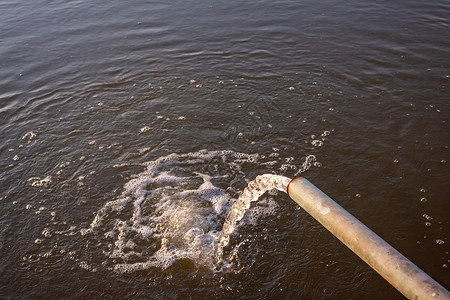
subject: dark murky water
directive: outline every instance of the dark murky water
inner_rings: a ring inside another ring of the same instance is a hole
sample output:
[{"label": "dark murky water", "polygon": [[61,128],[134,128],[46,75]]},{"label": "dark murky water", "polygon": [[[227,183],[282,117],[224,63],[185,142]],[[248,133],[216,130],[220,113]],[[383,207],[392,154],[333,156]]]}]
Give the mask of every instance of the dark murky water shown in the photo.
[{"label": "dark murky water", "polygon": [[309,154],[317,160],[303,175],[448,289],[449,285],[450,138],[449,121],[450,42],[449,31],[449,1],[230,1],[199,1],[159,2],[129,1],[0,1],[0,292],[0,298],[143,298],[360,299],[403,298],[399,293],[282,193],[268,192],[248,210],[224,250],[224,264],[218,264],[210,258],[230,205],[247,184],[259,174],[270,173],[293,177]]}]

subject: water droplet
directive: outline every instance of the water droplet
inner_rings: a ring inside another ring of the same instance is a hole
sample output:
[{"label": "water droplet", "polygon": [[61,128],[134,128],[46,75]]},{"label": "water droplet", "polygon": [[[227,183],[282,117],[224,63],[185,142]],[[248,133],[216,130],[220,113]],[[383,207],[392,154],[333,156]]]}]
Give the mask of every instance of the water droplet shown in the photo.
[{"label": "water droplet", "polygon": [[439,245],[441,245],[445,243],[446,242],[440,239],[436,239],[436,243]]},{"label": "water droplet", "polygon": [[424,197],[420,199],[420,202],[424,203],[427,202],[427,198]]}]

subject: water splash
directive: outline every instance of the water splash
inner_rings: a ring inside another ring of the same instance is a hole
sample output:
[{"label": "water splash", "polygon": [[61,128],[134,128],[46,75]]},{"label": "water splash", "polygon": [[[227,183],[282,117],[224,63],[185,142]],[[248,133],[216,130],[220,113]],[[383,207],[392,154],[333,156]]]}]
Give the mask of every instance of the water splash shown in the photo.
[{"label": "water splash", "polygon": [[219,236],[217,250],[217,260],[221,262],[223,254],[223,248],[228,245],[230,237],[236,227],[237,222],[242,219],[247,209],[250,208],[250,203],[257,200],[262,195],[266,192],[275,189],[285,192],[291,179],[284,176],[268,174],[258,176],[252,181],[247,186],[233,205],[224,223],[222,231]]},{"label": "water splash", "polygon": [[[223,255],[223,248],[229,244],[230,236],[234,231],[238,222],[242,219],[247,209],[250,209],[250,203],[258,200],[258,198],[266,192],[274,189],[286,192],[288,184],[292,179],[284,176],[269,174],[256,176],[255,180],[251,181],[232,206],[224,223],[222,231],[219,236],[216,254],[217,261],[222,261]],[[315,155],[308,155],[303,163],[301,168],[295,173],[295,177],[308,170],[316,160]]]},{"label": "water splash", "polygon": [[[73,224],[58,221],[57,212],[53,211],[49,215],[49,225],[34,241],[43,251],[37,255],[43,262],[56,256],[64,255],[89,271],[111,270],[120,273],[127,273],[154,268],[165,269],[175,265],[177,261],[183,261],[196,267],[212,270],[228,270],[228,264],[218,257],[222,257],[222,253],[238,223],[250,207],[250,203],[256,200],[267,191],[275,189],[285,191],[290,178],[282,176],[286,171],[301,173],[313,166],[314,156],[307,156],[304,162],[298,166],[293,157],[285,158],[270,155],[248,154],[231,151],[201,151],[183,154],[172,154],[138,165],[144,171],[133,175],[123,186],[120,193],[111,198],[95,212],[95,216],[89,223]],[[257,206],[248,212],[251,220],[273,215],[278,204],[270,199],[269,206]],[[51,187],[59,184],[49,175],[43,179],[39,177],[33,177],[28,180],[32,186]],[[263,174],[272,171],[281,175],[259,175],[241,192],[244,184],[252,174]],[[113,166],[119,169],[136,168],[135,164],[126,163]],[[84,184],[83,189],[90,186],[89,176],[82,176]],[[234,246],[226,251],[234,253],[238,250],[238,246]],[[65,163],[60,166],[70,168],[71,165]],[[86,252],[86,244],[90,245]],[[279,150],[274,149],[277,155]],[[30,204],[27,209],[33,208]],[[41,209],[35,213],[41,213]]]}]

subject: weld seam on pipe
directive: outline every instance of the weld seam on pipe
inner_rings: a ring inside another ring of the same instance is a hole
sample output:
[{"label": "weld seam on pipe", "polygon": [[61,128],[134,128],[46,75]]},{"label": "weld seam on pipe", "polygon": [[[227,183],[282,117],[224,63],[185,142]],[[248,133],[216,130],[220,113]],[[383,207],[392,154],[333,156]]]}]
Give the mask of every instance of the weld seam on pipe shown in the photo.
[{"label": "weld seam on pipe", "polygon": [[450,299],[450,293],[442,286],[410,261],[357,219],[349,213],[306,179],[301,177],[297,177],[292,180],[287,187],[287,195],[292,199],[363,260],[405,296],[410,299]]}]

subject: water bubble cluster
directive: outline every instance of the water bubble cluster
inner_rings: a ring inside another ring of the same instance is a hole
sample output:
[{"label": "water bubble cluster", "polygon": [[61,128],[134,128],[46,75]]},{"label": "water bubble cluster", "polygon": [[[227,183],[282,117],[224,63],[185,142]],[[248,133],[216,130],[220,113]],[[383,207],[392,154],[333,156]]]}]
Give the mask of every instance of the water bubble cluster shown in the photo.
[{"label": "water bubble cluster", "polygon": [[[147,170],[133,176],[124,186],[121,194],[108,202],[97,211],[89,226],[80,229],[74,228],[63,234],[67,236],[78,235],[84,239],[90,239],[93,235],[100,245],[91,251],[100,252],[80,258],[79,262],[89,270],[104,268],[123,273],[152,268],[167,268],[180,259],[191,261],[195,266],[202,266],[214,270],[218,262],[216,254],[220,252],[238,222],[246,213],[251,201],[255,201],[265,191],[273,189],[285,190],[290,178],[265,174],[252,181],[232,206],[233,198],[241,192],[248,175],[242,170],[249,167],[256,172],[270,171],[281,173],[291,170],[301,173],[310,168],[316,160],[315,156],[308,155],[300,168],[295,166],[293,156],[287,159],[256,154],[248,154],[231,151],[201,151],[184,154],[171,154],[143,164]],[[267,205],[248,210],[250,225],[262,216],[274,214],[277,206],[272,199]],[[56,235],[58,231],[47,228],[41,233],[44,237]],[[90,259],[90,257],[103,257],[101,264]],[[86,183],[88,178],[78,178]],[[37,184],[43,181],[34,179]]]}]

